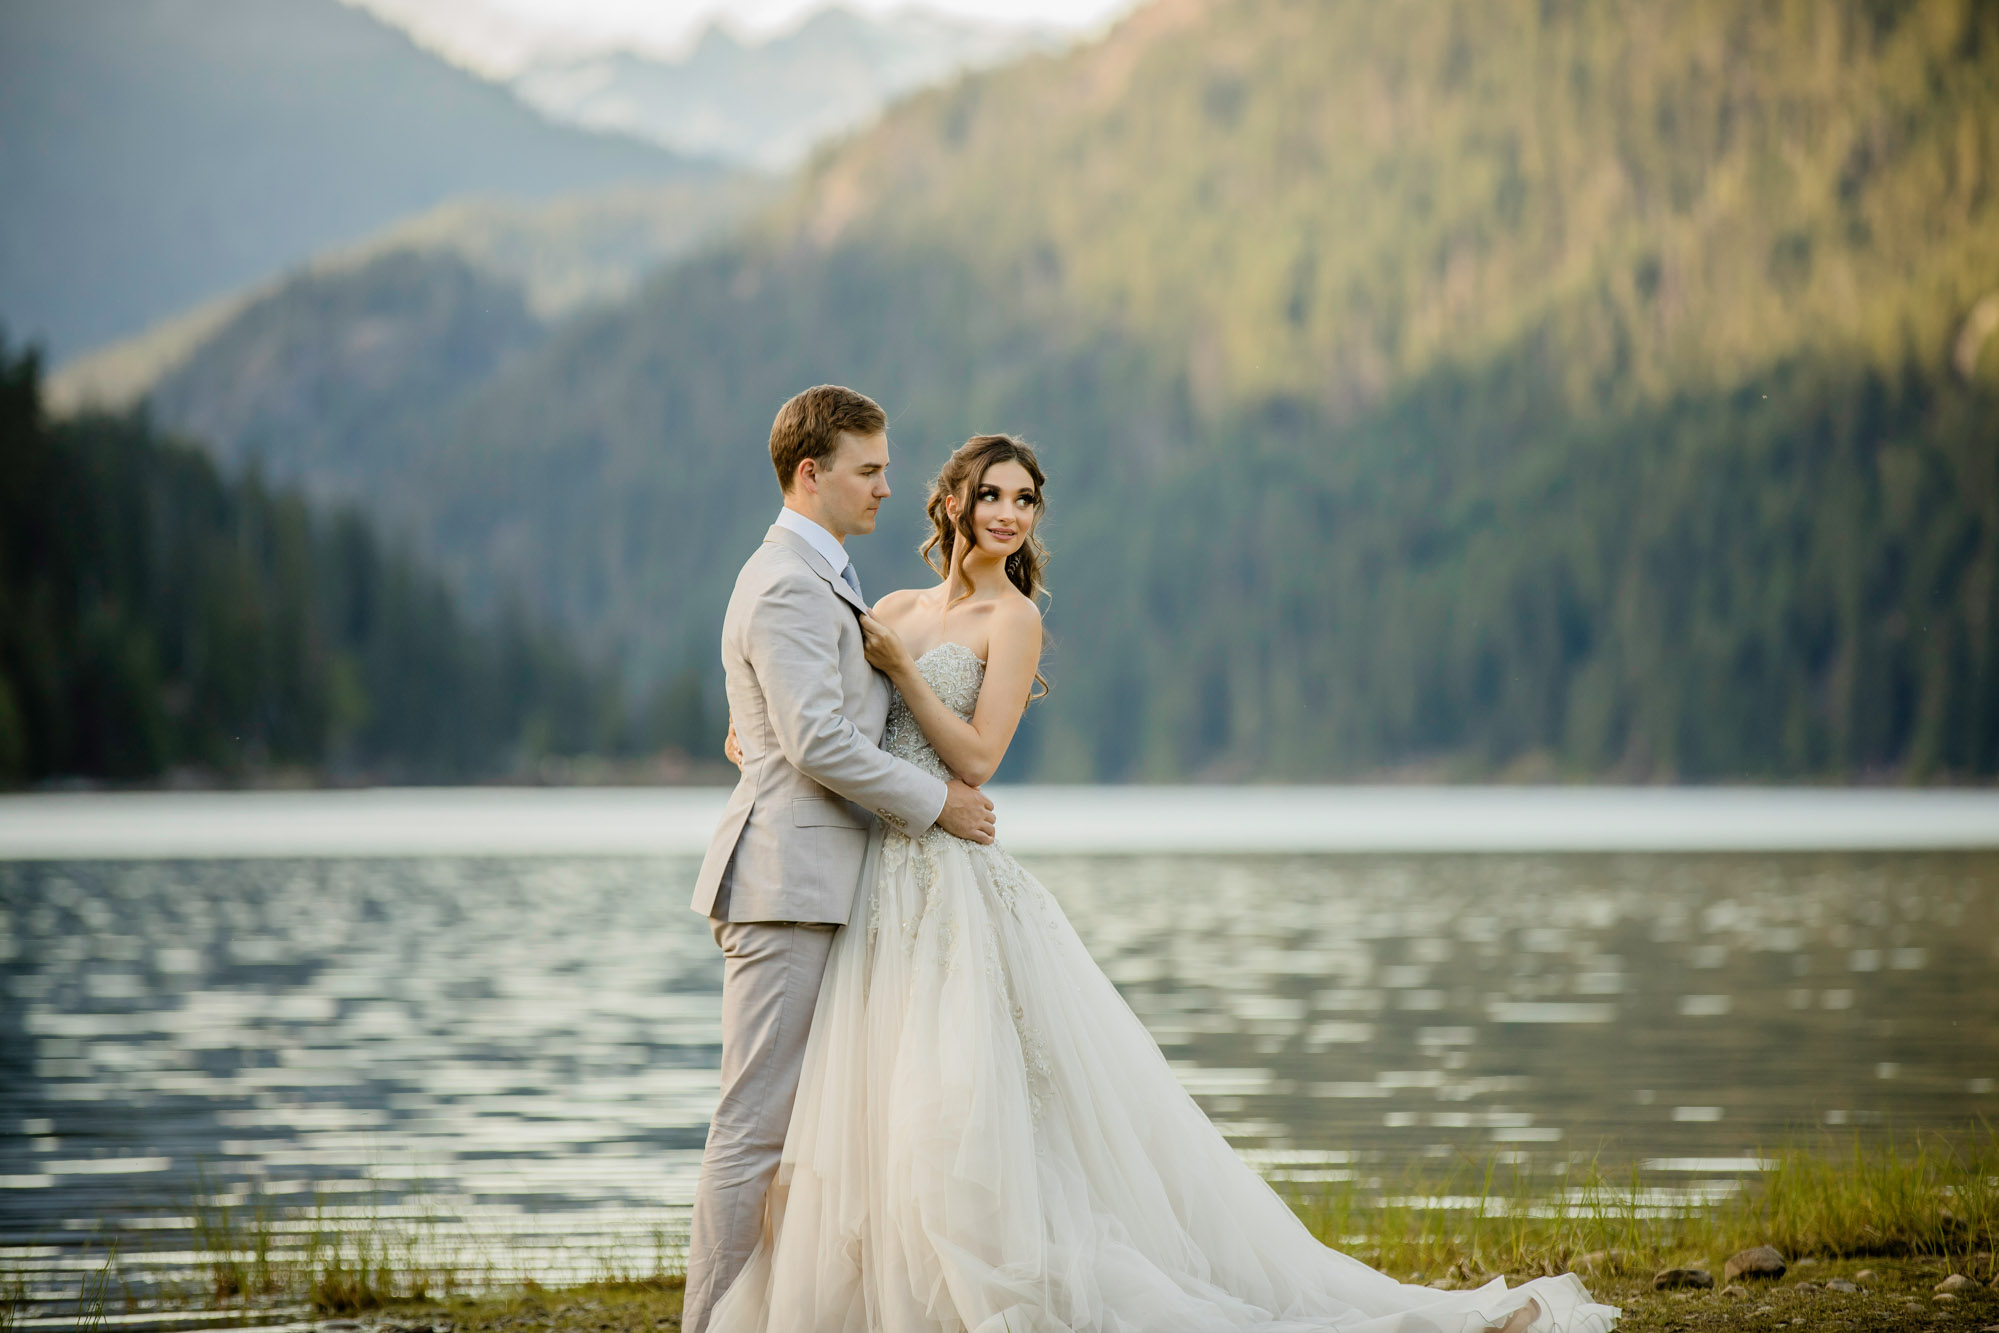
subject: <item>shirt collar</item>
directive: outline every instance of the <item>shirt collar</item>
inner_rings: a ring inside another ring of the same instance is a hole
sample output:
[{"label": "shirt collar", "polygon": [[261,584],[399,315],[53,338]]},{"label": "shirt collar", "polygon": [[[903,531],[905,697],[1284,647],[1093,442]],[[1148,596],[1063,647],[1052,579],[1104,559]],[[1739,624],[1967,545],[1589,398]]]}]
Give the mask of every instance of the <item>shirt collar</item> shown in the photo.
[{"label": "shirt collar", "polygon": [[781,509],[775,523],[803,537],[820,554],[825,558],[835,574],[841,573],[852,561],[839,540],[817,522],[794,510],[787,507]]}]

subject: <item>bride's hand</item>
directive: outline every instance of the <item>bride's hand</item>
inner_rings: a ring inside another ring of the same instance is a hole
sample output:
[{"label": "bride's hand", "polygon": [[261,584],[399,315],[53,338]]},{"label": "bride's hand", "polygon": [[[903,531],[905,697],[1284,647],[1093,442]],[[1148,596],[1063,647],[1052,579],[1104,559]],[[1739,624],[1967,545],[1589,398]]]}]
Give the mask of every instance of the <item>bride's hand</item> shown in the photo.
[{"label": "bride's hand", "polygon": [[893,679],[900,679],[914,664],[899,634],[870,615],[862,614],[859,621],[864,637],[864,649],[867,662]]}]

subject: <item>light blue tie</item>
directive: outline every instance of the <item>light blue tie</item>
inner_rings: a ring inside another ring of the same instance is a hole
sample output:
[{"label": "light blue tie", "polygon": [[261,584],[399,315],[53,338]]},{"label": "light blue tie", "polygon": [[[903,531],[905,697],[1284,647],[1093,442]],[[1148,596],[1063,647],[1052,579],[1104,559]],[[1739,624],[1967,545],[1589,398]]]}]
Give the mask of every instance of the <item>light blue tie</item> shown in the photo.
[{"label": "light blue tie", "polygon": [[850,559],[841,572],[842,578],[852,590],[857,598],[865,603],[855,567]]}]

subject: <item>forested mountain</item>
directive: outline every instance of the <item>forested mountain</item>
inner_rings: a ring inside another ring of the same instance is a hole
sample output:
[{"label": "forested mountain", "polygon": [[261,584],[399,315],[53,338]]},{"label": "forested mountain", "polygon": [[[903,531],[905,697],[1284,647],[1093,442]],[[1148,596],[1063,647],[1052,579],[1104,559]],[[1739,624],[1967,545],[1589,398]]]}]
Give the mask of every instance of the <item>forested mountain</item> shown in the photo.
[{"label": "forested mountain", "polygon": [[1439,365],[1487,363],[1533,339],[1553,340],[1562,395],[1580,414],[1737,380],[1745,368],[1835,351],[1886,365],[1913,354],[1937,368],[1972,303],[1999,285],[1997,11],[1966,0],[1855,0],[1803,7],[1766,0],[1694,0],[1682,5],[1453,0],[1386,6],[1350,0],[1158,0],[1083,57],[1031,63],[922,97],[812,173],[778,232],[829,253],[847,245],[948,247],[995,289],[1134,340],[1184,379],[1199,412],[1277,398],[1348,420]]},{"label": "forested mountain", "polygon": [[0,8],[0,301],[11,326],[63,357],[123,335],[457,195],[483,193],[538,197],[625,182],[710,173],[647,142],[554,125],[499,88],[422,51],[400,32],[336,0],[11,0]]},{"label": "forested mountain", "polygon": [[143,397],[155,422],[203,445],[232,468],[254,462],[276,481],[303,484],[319,498],[358,500],[390,519],[404,492],[406,464],[460,401],[510,359],[540,345],[574,310],[630,292],[653,266],[689,249],[772,193],[758,177],[724,179],[572,197],[535,207],[463,200],[417,217],[243,295],[73,363],[54,378],[49,397],[56,409],[124,410]]},{"label": "forested mountain", "polygon": [[871,590],[912,579],[921,476],[971,431],[1016,429],[1041,442],[1051,473],[1053,696],[1033,710],[1007,776],[1294,778],[1401,772],[1697,778],[1988,777],[1999,767],[1999,342],[1979,334],[1999,286],[1999,11],[1966,0],[1616,3],[1318,0],[1156,0],[1091,48],[1029,61],[914,98],[805,172],[790,199],[729,245],[682,262],[624,305],[579,319],[427,426],[395,475],[428,546],[476,598],[519,585],[647,676],[710,660],[722,598],[775,504],[762,442],[777,403],[824,379],[863,387],[891,409],[899,513],[859,556]]},{"label": "forested mountain", "polygon": [[37,359],[0,343],[0,788],[57,778],[148,779],[174,767],[239,778],[275,769],[308,768],[359,777],[438,780],[520,773],[542,756],[615,753],[707,742],[714,728],[685,688],[667,690],[645,715],[632,717],[614,673],[589,665],[518,613],[489,626],[469,623],[439,579],[383,545],[354,513],[316,514],[295,495],[268,489],[254,476],[228,483],[199,451],[159,438],[141,418],[98,416],[51,424],[41,410]]},{"label": "forested mountain", "polygon": [[296,275],[228,321],[153,388],[148,401],[156,419],[187,438],[203,440],[223,462],[236,467],[254,462],[279,480],[306,480],[321,497],[367,497],[373,477],[400,469],[403,457],[456,402],[509,358],[541,344],[548,332],[529,307],[520,287],[450,254],[393,251],[348,269]]}]

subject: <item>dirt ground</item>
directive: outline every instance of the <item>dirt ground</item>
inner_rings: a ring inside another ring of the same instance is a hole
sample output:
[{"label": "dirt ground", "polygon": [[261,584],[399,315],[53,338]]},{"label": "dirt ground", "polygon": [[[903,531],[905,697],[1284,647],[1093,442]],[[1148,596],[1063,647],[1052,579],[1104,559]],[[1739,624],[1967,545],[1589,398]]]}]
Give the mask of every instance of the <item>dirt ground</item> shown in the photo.
[{"label": "dirt ground", "polygon": [[[1624,1307],[1619,1333],[1757,1333],[1781,1329],[1815,1333],[1819,1330],[1939,1330],[1960,1331],[1999,1330],[1999,1290],[1979,1285],[1967,1287],[1951,1300],[1939,1300],[1932,1290],[1950,1271],[1940,1261],[1858,1260],[1815,1263],[1807,1260],[1776,1282],[1743,1283],[1748,1295],[1728,1293],[1719,1279],[1712,1290],[1657,1292],[1651,1288],[1651,1274],[1591,1275],[1585,1279],[1598,1298]],[[535,1291],[499,1297],[405,1304],[356,1319],[323,1322],[322,1333],[637,1333],[678,1329],[681,1294],[676,1285],[593,1285],[560,1291]],[[1825,1283],[1838,1279],[1852,1282],[1861,1289],[1854,1293],[1825,1290]]]},{"label": "dirt ground", "polygon": [[[1599,1298],[1621,1305],[1626,1311],[1619,1333],[1762,1333],[1766,1330],[1979,1330],[1999,1326],[1999,1292],[1984,1286],[1967,1287],[1951,1299],[1939,1299],[1932,1289],[1951,1272],[1940,1262],[1868,1259],[1795,1265],[1776,1282],[1742,1282],[1748,1296],[1728,1294],[1717,1270],[1714,1290],[1659,1292],[1651,1290],[1650,1275],[1586,1279]],[[1855,1293],[1825,1290],[1824,1283],[1836,1280],[1852,1281],[1861,1290]]]}]

